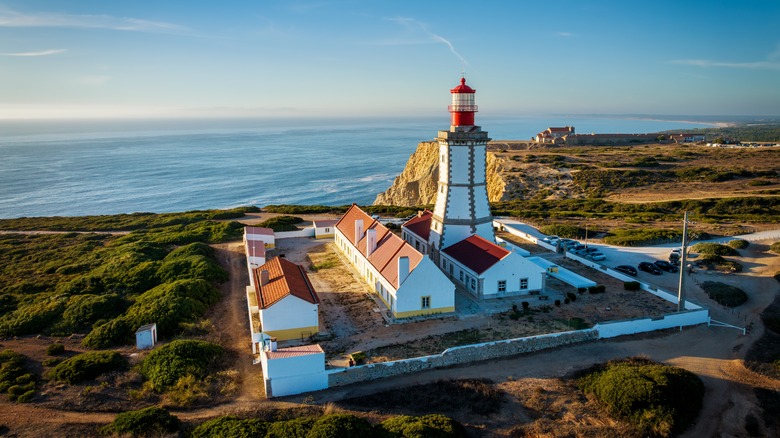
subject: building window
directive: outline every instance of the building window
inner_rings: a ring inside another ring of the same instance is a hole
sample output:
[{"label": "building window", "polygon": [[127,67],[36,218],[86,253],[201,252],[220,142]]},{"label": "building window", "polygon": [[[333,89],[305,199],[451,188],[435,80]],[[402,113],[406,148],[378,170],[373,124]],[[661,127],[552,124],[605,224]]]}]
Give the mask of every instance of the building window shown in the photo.
[{"label": "building window", "polygon": [[498,292],[506,292],[506,280],[499,280],[498,283]]},{"label": "building window", "polygon": [[520,279],[520,289],[523,290],[527,290],[528,288],[528,280],[527,278],[524,278]]},{"label": "building window", "polygon": [[325,229],[326,234],[327,233],[331,232],[330,231],[330,230],[327,226]]},{"label": "building window", "polygon": [[415,240],[415,249],[419,251],[420,247],[419,249],[419,241]]},{"label": "building window", "polygon": [[459,271],[459,278],[461,283],[465,282],[464,281],[464,273],[461,269],[461,271]]},{"label": "building window", "polygon": [[471,283],[471,288],[472,290],[476,290],[476,282],[474,278],[471,278],[470,285]]},{"label": "building window", "polygon": [[431,297],[429,296],[425,296],[421,297],[421,308],[424,309],[429,309],[431,304]]}]

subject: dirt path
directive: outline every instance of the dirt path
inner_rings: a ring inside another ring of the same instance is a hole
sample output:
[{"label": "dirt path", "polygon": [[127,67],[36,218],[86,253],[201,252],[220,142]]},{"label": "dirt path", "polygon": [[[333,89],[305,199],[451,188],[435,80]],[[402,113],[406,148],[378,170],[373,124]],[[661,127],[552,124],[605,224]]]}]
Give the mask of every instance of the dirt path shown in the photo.
[{"label": "dirt path", "polygon": [[243,247],[240,241],[215,245],[217,260],[229,272],[230,280],[220,287],[222,298],[207,315],[216,325],[215,331],[220,344],[232,350],[238,356],[235,366],[239,374],[239,385],[241,389],[237,401],[257,401],[262,399],[264,395],[261,383],[261,370],[259,365],[253,365],[246,298],[246,287],[249,283]]}]

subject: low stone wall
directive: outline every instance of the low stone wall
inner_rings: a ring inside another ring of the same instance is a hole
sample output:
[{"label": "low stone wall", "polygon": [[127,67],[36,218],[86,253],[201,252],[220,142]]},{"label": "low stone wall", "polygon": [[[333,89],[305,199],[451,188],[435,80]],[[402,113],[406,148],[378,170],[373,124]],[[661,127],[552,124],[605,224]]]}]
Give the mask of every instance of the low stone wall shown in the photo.
[{"label": "low stone wall", "polygon": [[440,354],[382,363],[364,365],[341,369],[329,370],[328,382],[330,387],[389,377],[449,366],[501,358],[582,342],[598,339],[598,332],[594,329],[582,330],[477,344],[449,348]]}]

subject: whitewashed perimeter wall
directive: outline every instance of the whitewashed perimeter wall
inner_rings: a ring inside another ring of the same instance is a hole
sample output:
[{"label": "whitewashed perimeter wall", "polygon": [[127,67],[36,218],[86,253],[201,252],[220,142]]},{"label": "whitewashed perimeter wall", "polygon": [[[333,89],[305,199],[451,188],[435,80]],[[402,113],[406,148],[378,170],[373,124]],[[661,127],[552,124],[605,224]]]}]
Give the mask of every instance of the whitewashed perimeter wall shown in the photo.
[{"label": "whitewashed perimeter wall", "polygon": [[313,227],[307,227],[299,231],[277,232],[274,233],[276,239],[294,238],[307,237],[314,237],[315,231]]},{"label": "whitewashed perimeter wall", "polygon": [[659,318],[639,318],[630,320],[601,323],[597,324],[593,328],[598,331],[600,339],[610,338],[620,336],[665,329],[703,324],[709,322],[709,313],[706,308],[697,310],[665,315]]}]

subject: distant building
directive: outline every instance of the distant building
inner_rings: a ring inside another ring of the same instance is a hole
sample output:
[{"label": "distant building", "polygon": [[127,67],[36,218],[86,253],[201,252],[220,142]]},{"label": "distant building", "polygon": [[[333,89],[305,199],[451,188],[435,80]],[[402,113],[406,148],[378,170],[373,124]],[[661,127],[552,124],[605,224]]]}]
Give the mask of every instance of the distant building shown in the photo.
[{"label": "distant building", "polygon": [[572,126],[568,126],[564,127],[548,127],[548,129],[537,134],[534,140],[538,143],[544,143],[561,144],[564,142],[563,138],[569,135],[575,134],[575,128]]},{"label": "distant building", "polygon": [[454,312],[454,285],[436,266],[432,261],[369,215],[353,204],[336,226],[335,242],[337,247],[365,280],[395,318],[402,318],[433,314]]},{"label": "distant building", "polygon": [[140,349],[144,349],[153,348],[157,341],[157,328],[156,323],[152,323],[141,326],[137,329],[135,333],[136,339],[136,348],[140,350]]},{"label": "distant building", "polygon": [[334,237],[335,233],[335,226],[338,222],[338,220],[313,220],[314,234],[314,238],[325,238]]},{"label": "distant building", "polygon": [[275,257],[266,263],[254,269],[253,274],[261,328],[262,332],[276,338],[281,341],[285,340],[306,338],[317,334],[319,330],[319,322],[318,307],[320,300],[302,266],[298,265],[280,257]]},{"label": "distant building", "polygon": [[669,134],[667,137],[671,140],[675,141],[677,143],[690,143],[701,142],[705,141],[705,134],[683,133],[678,133],[676,134]]}]

